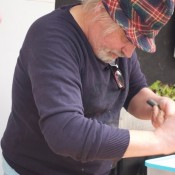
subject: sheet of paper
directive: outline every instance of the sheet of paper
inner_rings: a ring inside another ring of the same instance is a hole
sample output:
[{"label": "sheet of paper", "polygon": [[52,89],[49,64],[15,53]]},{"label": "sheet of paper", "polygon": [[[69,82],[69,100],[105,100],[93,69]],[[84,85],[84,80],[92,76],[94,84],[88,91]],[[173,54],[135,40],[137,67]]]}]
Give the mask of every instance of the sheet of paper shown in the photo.
[{"label": "sheet of paper", "polygon": [[149,167],[152,168],[163,170],[174,172],[175,172],[175,155],[169,155],[171,156],[166,156],[158,158],[150,159],[145,161],[145,165],[149,168]]}]

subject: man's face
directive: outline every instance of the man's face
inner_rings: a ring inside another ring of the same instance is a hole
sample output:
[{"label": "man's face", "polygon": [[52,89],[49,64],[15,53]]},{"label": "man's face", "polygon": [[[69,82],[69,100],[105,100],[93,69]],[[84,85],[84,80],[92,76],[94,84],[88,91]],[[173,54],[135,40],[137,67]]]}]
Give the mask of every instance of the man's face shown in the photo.
[{"label": "man's face", "polygon": [[112,24],[112,23],[116,25],[116,30],[114,30],[111,32],[104,33],[104,32],[108,26],[106,26],[105,21],[96,21],[89,29],[88,36],[89,42],[90,42],[94,52],[98,58],[102,60],[103,62],[108,63],[115,59],[119,57],[125,57],[130,58],[135,49],[135,47],[126,37],[125,33],[121,27],[120,27],[109,17],[110,23],[108,20],[108,25]]}]

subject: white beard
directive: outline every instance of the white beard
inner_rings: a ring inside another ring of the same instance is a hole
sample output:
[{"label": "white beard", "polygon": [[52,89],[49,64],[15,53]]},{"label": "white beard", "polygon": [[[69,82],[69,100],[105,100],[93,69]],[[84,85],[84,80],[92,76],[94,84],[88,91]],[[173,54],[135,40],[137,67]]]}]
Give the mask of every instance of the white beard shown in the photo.
[{"label": "white beard", "polygon": [[105,49],[100,49],[96,52],[98,53],[96,54],[98,58],[102,61],[106,63],[109,63],[116,59],[116,58],[120,57],[124,57],[126,56],[121,53],[115,50]]}]

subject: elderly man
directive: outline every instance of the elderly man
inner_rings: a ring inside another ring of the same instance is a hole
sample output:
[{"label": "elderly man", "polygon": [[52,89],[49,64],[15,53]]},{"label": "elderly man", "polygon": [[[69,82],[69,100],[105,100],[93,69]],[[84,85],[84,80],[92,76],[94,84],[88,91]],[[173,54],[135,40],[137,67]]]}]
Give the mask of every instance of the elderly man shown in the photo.
[{"label": "elderly man", "polygon": [[[173,0],[144,0],[140,1],[120,0],[86,0],[79,4],[62,7],[43,17],[34,22],[27,34],[18,59],[14,75],[12,95],[12,109],[4,135],[1,142],[3,153],[4,170],[5,174],[36,175],[108,175],[114,161],[118,161],[123,157],[134,157],[150,155],[167,154],[175,152],[175,103],[170,99],[158,96],[147,88],[146,80],[140,69],[134,49],[137,47],[148,52],[154,52],[156,48],[154,40],[159,31],[167,22],[173,13],[174,5]],[[121,129],[117,128],[120,111],[123,106],[133,115],[141,119],[151,119],[156,131],[138,131]],[[153,99],[152,107],[146,103],[149,99]],[[154,104],[155,100],[158,105]]]}]

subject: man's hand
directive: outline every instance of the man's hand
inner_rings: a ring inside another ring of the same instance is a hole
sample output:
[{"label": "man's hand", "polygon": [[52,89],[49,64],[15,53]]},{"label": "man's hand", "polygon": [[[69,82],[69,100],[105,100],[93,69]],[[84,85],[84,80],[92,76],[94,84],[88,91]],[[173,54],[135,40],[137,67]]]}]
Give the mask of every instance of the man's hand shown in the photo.
[{"label": "man's hand", "polygon": [[[158,155],[163,154],[167,155],[170,154],[175,153],[175,116],[173,116],[174,114],[169,111],[167,117],[163,122],[159,121],[159,119],[156,119],[155,123],[156,123],[160,122],[161,124],[153,131],[134,130],[130,130],[130,141],[127,149],[123,157],[137,157],[141,156]],[[160,116],[162,115],[158,115],[157,116],[157,117]],[[163,116],[167,116],[165,115],[163,115]]]},{"label": "man's hand", "polygon": [[152,125],[156,128],[160,127],[164,122],[166,118],[164,111],[163,111],[156,105],[154,106],[153,107],[153,114],[151,119],[152,123]]},{"label": "man's hand", "polygon": [[153,110],[152,115],[152,120],[151,118],[153,126],[156,128],[160,127],[168,117],[175,117],[175,102],[172,100],[166,97],[162,97],[158,104],[156,102],[152,101]]},{"label": "man's hand", "polygon": [[170,115],[168,118],[166,118],[163,124],[155,130],[155,133],[157,137],[158,137],[161,144],[161,148],[163,152],[161,153],[166,154],[168,154],[175,153],[175,117],[174,117]]}]

